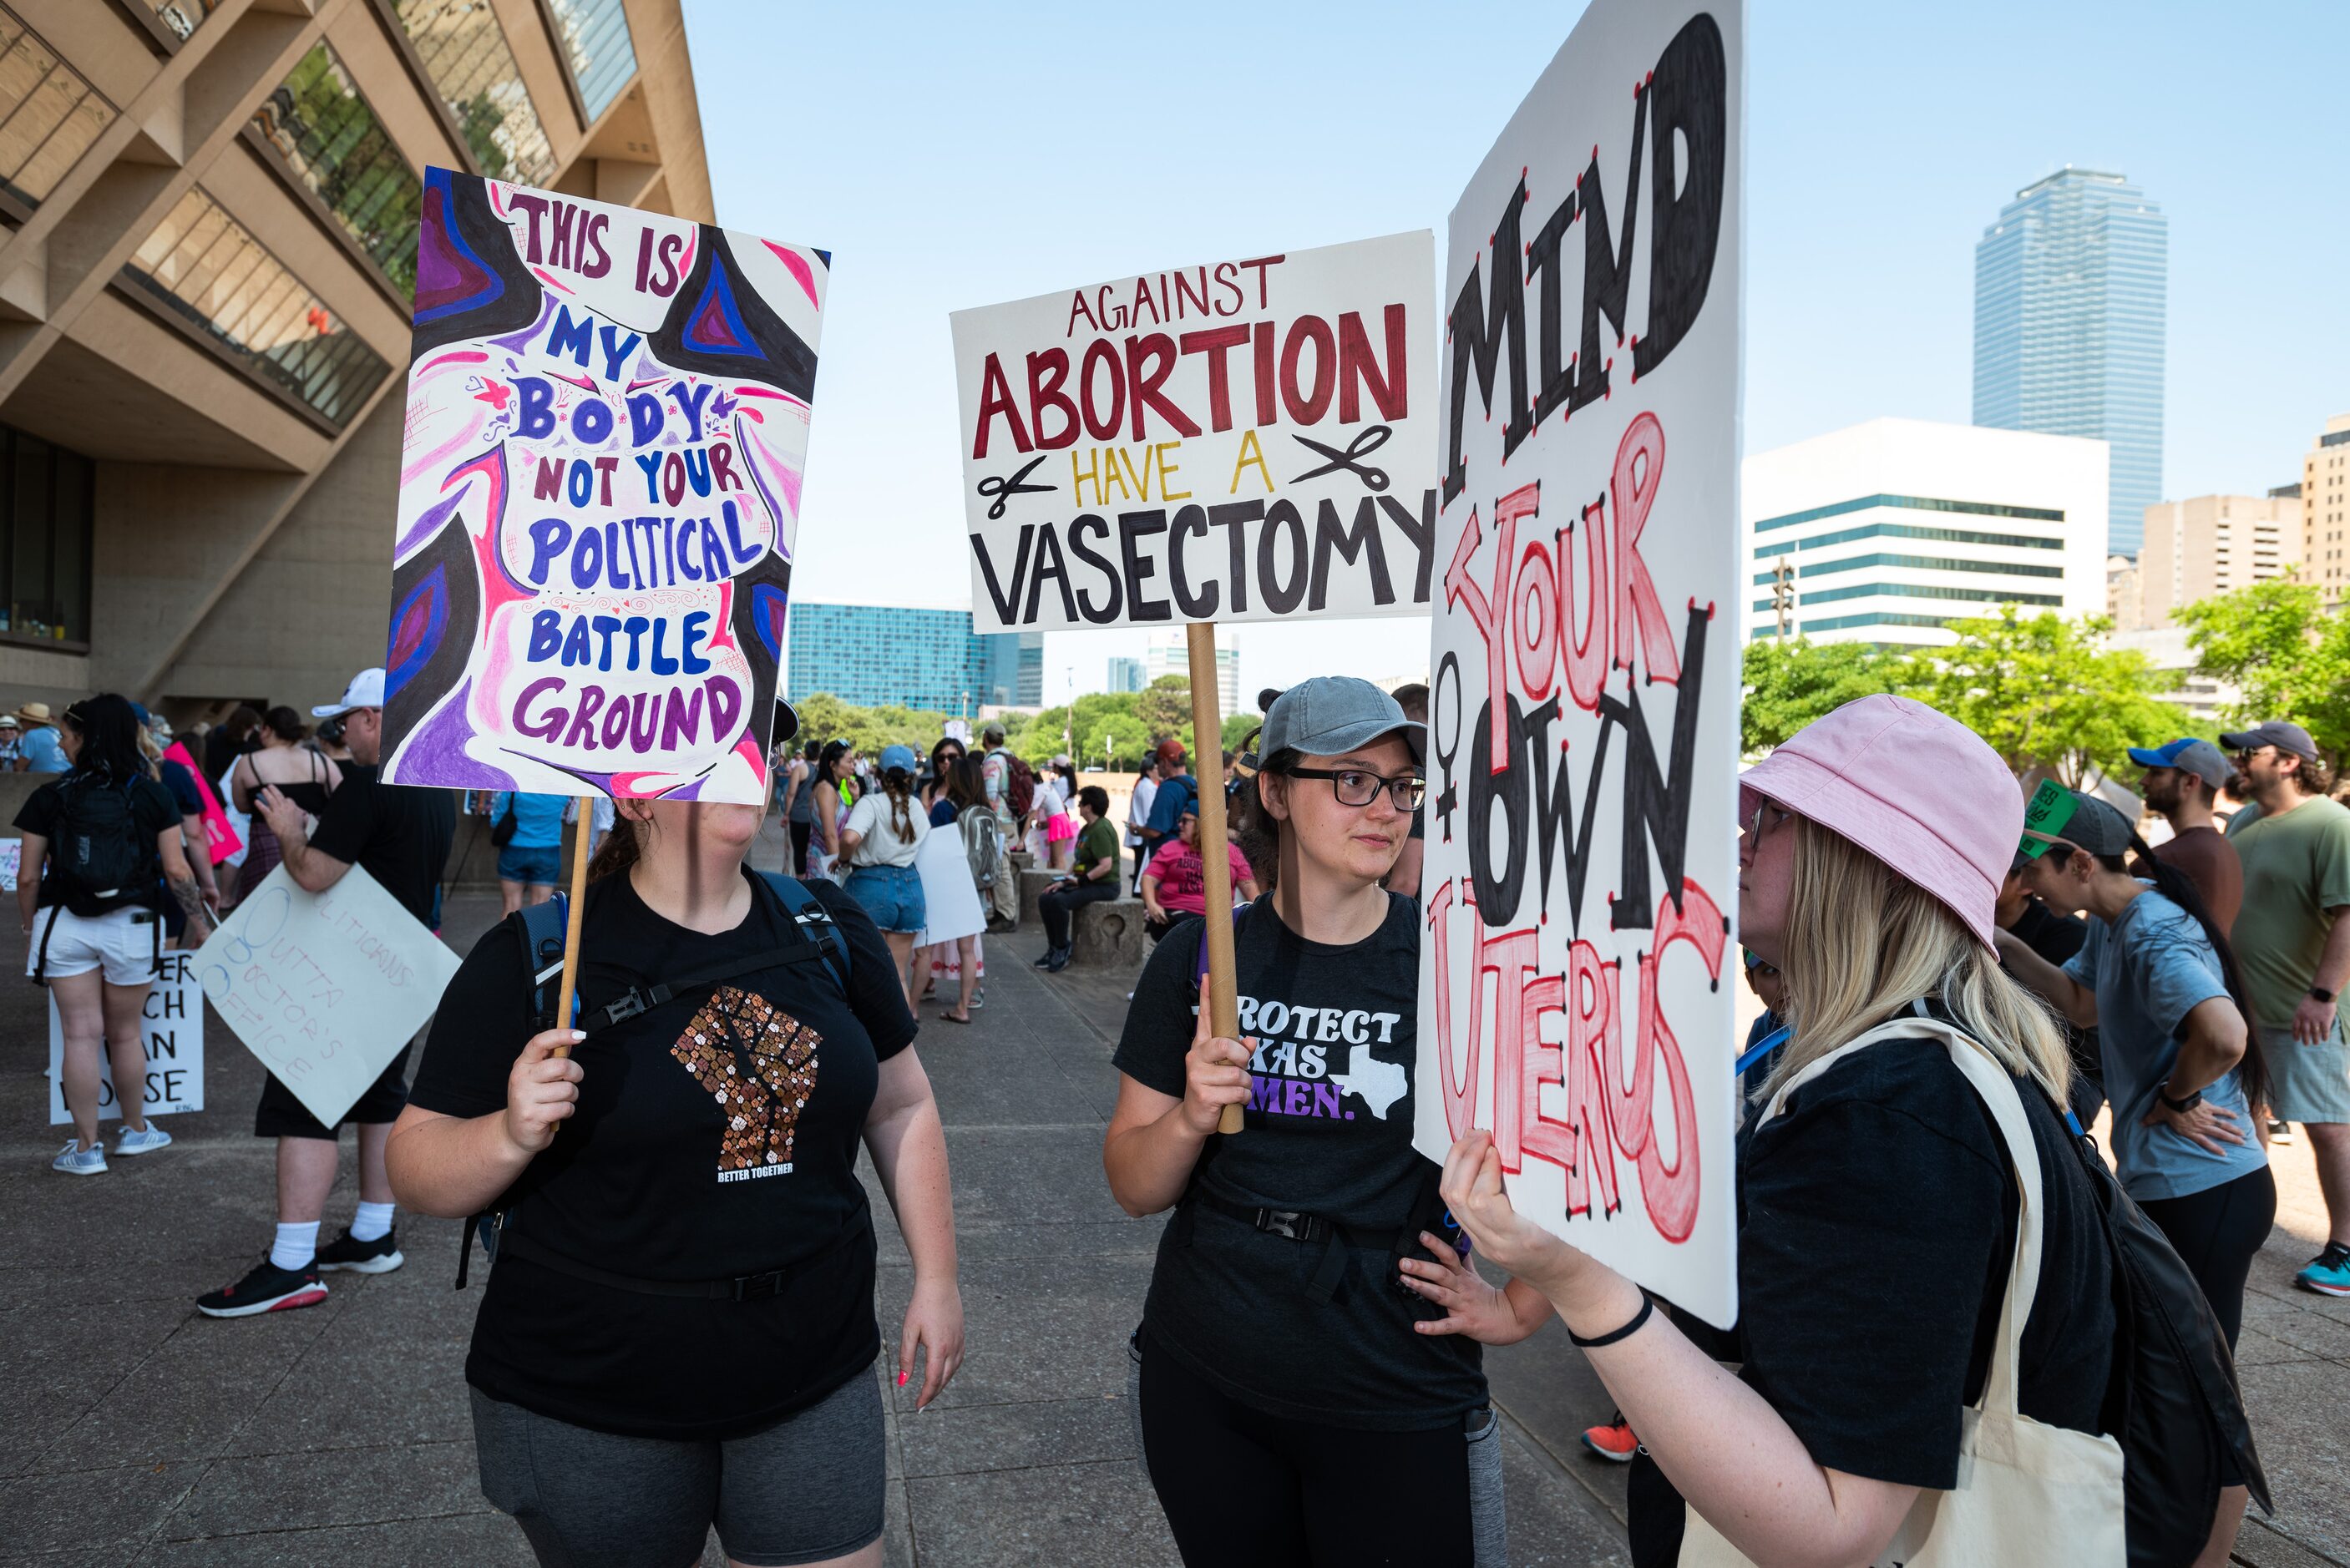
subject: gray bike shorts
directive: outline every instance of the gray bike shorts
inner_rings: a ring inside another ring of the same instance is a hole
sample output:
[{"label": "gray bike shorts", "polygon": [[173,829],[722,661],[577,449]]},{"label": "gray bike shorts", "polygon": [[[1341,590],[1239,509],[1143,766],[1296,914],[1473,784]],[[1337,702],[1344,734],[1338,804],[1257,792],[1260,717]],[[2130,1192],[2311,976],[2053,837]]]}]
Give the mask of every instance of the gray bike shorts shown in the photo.
[{"label": "gray bike shorts", "polygon": [[818,1404],[751,1437],[727,1440],[692,1441],[619,1436],[578,1427],[471,1391],[482,1491],[493,1505],[516,1519],[544,1568],[684,1568],[700,1562],[712,1525],[733,1560],[764,1568],[819,1563],[857,1552],[879,1538],[884,1526],[885,1466],[881,1395],[874,1375],[862,1370]]}]

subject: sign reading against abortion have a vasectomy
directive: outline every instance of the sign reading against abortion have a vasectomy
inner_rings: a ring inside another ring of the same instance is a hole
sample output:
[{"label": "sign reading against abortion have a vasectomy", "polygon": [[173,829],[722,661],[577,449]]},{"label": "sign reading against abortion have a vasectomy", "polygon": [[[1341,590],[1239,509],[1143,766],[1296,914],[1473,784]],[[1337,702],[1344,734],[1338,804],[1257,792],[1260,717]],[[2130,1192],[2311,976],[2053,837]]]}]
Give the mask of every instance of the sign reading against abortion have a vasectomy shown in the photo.
[{"label": "sign reading against abortion have a vasectomy", "polygon": [[1740,663],[1737,641],[1743,5],[1595,0],[1464,189],[1448,231],[1446,392],[1433,640],[1416,1147],[1439,1158],[1471,1127],[1491,1129],[1508,1190],[1520,1211],[1677,1303],[1725,1326],[1735,1317],[1733,941]]},{"label": "sign reading against abortion have a vasectomy", "polygon": [[983,631],[1425,613],[1436,512],[1432,235],[1421,232],[1284,254],[1193,265],[955,314],[953,319],[975,627]]},{"label": "sign reading against abortion have a vasectomy", "polygon": [[750,803],[763,801],[829,255],[718,227],[433,169],[426,180],[396,540],[385,717],[387,783]]},{"label": "sign reading against abortion have a vasectomy", "polygon": [[[151,1116],[204,1109],[203,1016],[203,998],[193,975],[193,954],[168,950],[161,955],[161,972],[151,985],[142,1008],[141,1044],[146,1067],[141,1093],[143,1113]],[[62,1124],[72,1119],[62,1092],[64,1036],[62,1018],[52,991],[49,1001],[50,1123]],[[99,1059],[100,1081],[99,1119],[119,1118],[123,1111],[114,1082],[110,1050],[102,1048]]]}]

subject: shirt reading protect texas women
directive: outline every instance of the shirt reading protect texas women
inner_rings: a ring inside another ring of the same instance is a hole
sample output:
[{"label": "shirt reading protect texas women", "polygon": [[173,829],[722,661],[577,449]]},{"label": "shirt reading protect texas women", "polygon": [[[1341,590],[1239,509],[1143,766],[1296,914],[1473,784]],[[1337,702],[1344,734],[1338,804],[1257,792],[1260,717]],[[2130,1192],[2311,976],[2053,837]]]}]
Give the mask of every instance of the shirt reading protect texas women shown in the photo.
[{"label": "shirt reading protect texas women", "polygon": [[[1409,1220],[1414,1200],[1437,1168],[1411,1147],[1419,932],[1415,901],[1391,895],[1388,919],[1371,938],[1346,948],[1309,942],[1285,928],[1268,899],[1253,905],[1236,919],[1235,960],[1242,1034],[1256,1041],[1253,1095],[1241,1136],[1211,1138],[1199,1183],[1229,1201],[1320,1214],[1378,1242],[1349,1249],[1343,1280],[1326,1303],[1307,1288],[1324,1243],[1295,1241],[1202,1206],[1170,1223],[1161,1241],[1144,1316],[1152,1342],[1237,1400],[1280,1417],[1393,1430],[1439,1427],[1486,1401],[1479,1345],[1462,1337],[1418,1334],[1416,1301],[1396,1284],[1388,1236]],[[1199,926],[1185,921],[1160,941],[1139,981],[1114,1064],[1146,1087],[1180,1098],[1194,1029]]]}]

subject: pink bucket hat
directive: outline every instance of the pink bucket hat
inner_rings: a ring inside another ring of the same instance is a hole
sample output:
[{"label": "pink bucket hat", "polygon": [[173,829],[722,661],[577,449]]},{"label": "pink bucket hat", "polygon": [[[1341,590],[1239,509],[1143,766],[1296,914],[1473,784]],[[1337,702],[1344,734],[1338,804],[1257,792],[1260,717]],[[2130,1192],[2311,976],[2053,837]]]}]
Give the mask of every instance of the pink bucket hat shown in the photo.
[{"label": "pink bucket hat", "polygon": [[1893,695],[1874,695],[1850,702],[1805,727],[1741,777],[1740,821],[1748,821],[1764,797],[1844,836],[1946,904],[1988,948],[1993,945],[1995,902],[2023,826],[2022,789],[1999,756],[1973,732],[1923,703]]}]

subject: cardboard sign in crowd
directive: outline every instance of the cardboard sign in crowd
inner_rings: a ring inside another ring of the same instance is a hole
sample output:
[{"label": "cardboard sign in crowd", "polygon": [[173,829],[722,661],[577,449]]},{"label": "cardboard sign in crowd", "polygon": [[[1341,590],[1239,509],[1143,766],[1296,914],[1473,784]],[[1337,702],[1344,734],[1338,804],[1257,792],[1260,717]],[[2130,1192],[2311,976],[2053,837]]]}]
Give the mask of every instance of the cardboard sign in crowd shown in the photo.
[{"label": "cardboard sign in crowd", "polygon": [[386,783],[752,803],[763,801],[829,254],[730,230],[436,169],[427,171],[396,542],[384,737]]},{"label": "cardboard sign in crowd", "polygon": [[1735,1316],[1732,1174],[1738,718],[1738,479],[1742,343],[1743,10],[1603,0],[1586,12],[1462,192],[1449,229],[1445,390],[1434,623],[1416,1146],[1437,1159],[1470,1127],[1492,1130],[1513,1202],[1523,1213],[1683,1307],[1726,1326]]}]

